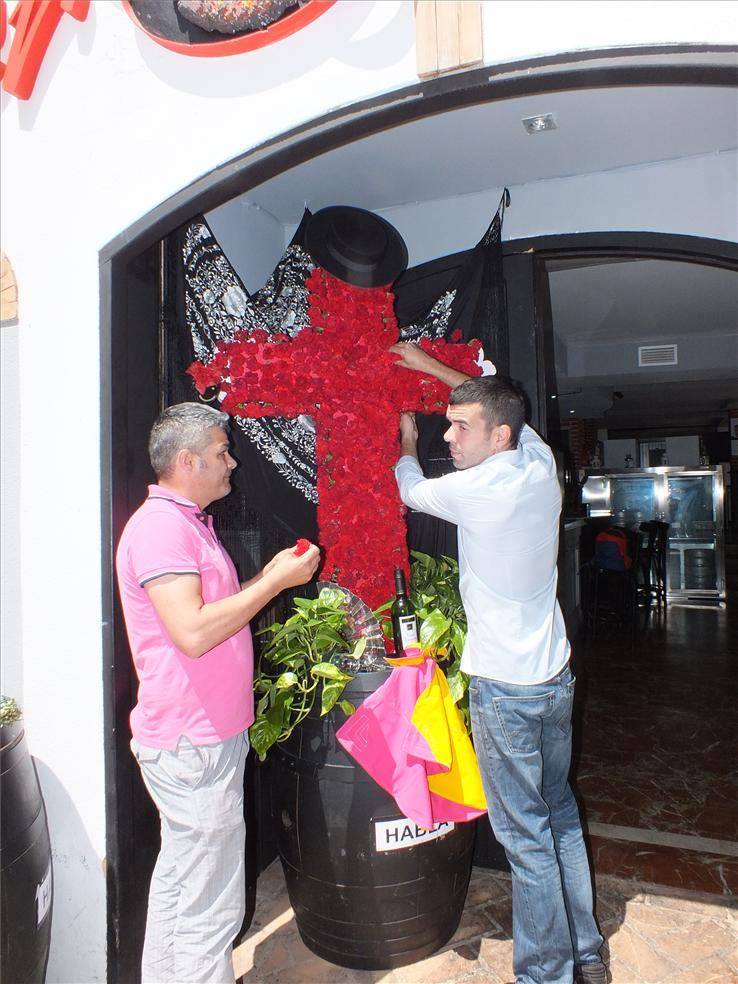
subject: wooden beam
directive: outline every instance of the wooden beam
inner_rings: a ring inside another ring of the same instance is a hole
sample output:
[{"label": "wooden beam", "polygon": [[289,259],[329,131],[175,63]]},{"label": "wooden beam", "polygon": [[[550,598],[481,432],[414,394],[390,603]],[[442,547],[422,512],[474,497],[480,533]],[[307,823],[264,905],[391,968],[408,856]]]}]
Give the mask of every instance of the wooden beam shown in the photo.
[{"label": "wooden beam", "polygon": [[469,67],[483,62],[483,36],[481,3],[476,0],[461,0],[458,4],[459,32],[459,67]]},{"label": "wooden beam", "polygon": [[438,43],[436,23],[436,0],[416,0],[415,8],[416,26],[416,55],[417,73],[420,78],[433,77],[438,74]]},{"label": "wooden beam", "polygon": [[422,78],[433,77],[481,63],[483,58],[481,3],[477,0],[415,0],[416,24],[416,56],[418,76]]},{"label": "wooden beam", "polygon": [[438,73],[440,74],[457,69],[460,64],[459,9],[460,4],[454,0],[438,0],[435,4],[438,55]]},{"label": "wooden beam", "polygon": [[18,317],[18,296],[16,279],[9,260],[3,251],[0,255],[0,323],[13,322]]}]

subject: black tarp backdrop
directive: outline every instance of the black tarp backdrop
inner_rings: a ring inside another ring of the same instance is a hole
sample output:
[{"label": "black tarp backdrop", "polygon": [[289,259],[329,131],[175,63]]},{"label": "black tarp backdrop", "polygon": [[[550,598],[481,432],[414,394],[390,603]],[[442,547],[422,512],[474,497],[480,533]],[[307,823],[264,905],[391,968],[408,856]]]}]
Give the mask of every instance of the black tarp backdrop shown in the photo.
[{"label": "black tarp backdrop", "polygon": [[[292,335],[307,323],[307,305],[304,278],[313,265],[303,248],[304,231],[311,214],[307,210],[288,248],[266,286],[250,296],[202,216],[170,236],[168,249],[169,307],[165,321],[168,402],[200,399],[185,369],[195,357],[207,357],[218,340],[238,330],[284,331],[288,321]],[[302,537],[318,542],[314,461],[310,461],[304,433],[298,448],[294,430],[286,431],[279,420],[259,424],[252,420],[233,427],[234,455],[239,464],[233,479],[234,493],[212,508],[220,534],[244,578],[253,575],[274,552]],[[463,340],[480,339],[486,356],[504,373],[508,366],[507,329],[501,243],[502,220],[509,197],[506,191],[486,234],[472,250],[426,263],[406,271],[394,285],[395,305],[401,339],[448,338],[459,329]],[[456,528],[431,517],[411,513],[408,517],[408,546],[435,556],[456,556]],[[420,460],[426,474],[434,477],[454,468],[442,437],[446,427],[443,416],[418,415]],[[290,458],[276,465],[266,454],[279,444],[279,458]],[[230,296],[230,318],[218,297]],[[216,294],[216,303],[202,301],[202,294]],[[240,305],[234,318],[234,295]]]},{"label": "black tarp backdrop", "polygon": [[[483,237],[472,250],[445,257],[411,268],[400,276],[394,286],[396,315],[403,339],[425,336],[448,338],[458,329],[464,342],[476,337],[481,343],[486,357],[496,365],[498,373],[507,374],[509,365],[505,285],[503,274],[501,236],[505,208],[510,204],[509,192],[505,189],[497,211]],[[407,518],[409,547],[436,557],[443,556],[458,557],[456,526],[433,517],[410,511]],[[418,456],[425,475],[433,478],[452,471],[454,466],[443,437],[447,424],[443,415],[418,415]],[[434,316],[445,299],[450,299],[448,317],[442,325],[434,325]]]},{"label": "black tarp backdrop", "polygon": [[[201,399],[185,369],[196,358],[206,358],[219,339],[231,336],[236,329],[298,332],[308,322],[304,280],[314,264],[303,248],[304,232],[310,214],[307,209],[291,243],[265,287],[250,296],[202,216],[174,232],[163,244],[161,335],[162,405]],[[242,579],[251,577],[278,551],[303,536],[318,543],[314,462],[308,462],[309,435],[278,419],[259,425],[249,422],[232,426],[233,453],[238,463],[230,496],[210,506],[219,536],[232,557]],[[394,285],[395,305],[401,339],[448,338],[459,329],[463,340],[480,339],[486,356],[502,374],[508,370],[508,337],[501,243],[502,221],[510,197],[505,190],[498,209],[482,239],[473,249],[431,261],[405,271]],[[253,889],[257,875],[276,855],[274,826],[269,815],[269,768],[248,769],[249,882]],[[408,513],[408,547],[436,556],[457,556],[456,527],[422,513]],[[443,436],[446,426],[443,415],[418,415],[419,457],[426,476],[435,477],[454,469]],[[498,865],[499,851],[489,839],[487,819],[481,823],[477,863]],[[290,599],[282,597],[276,605],[261,614],[256,629],[284,616]],[[265,454],[266,446],[281,448],[278,465]]]}]

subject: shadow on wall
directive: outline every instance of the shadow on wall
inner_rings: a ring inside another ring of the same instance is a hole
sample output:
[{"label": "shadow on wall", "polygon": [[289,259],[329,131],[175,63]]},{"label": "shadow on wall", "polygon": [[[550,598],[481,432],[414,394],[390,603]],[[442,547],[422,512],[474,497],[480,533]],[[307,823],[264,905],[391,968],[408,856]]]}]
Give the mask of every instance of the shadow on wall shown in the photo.
[{"label": "shadow on wall", "polygon": [[[154,42],[141,30],[136,29],[136,43],[142,58],[153,73],[168,85],[197,97],[222,98],[225,92],[229,98],[260,94],[278,84],[283,86],[316,70],[330,57],[345,65],[376,71],[399,63],[414,44],[414,17],[411,6],[401,3],[376,5],[367,3],[335,4],[312,25],[267,47],[239,55],[216,59],[176,55]],[[218,61],[218,71],[213,71],[213,61]],[[121,17],[127,19],[124,11],[119,7]]]},{"label": "shadow on wall", "polygon": [[0,557],[0,576],[3,614],[0,623],[0,650],[3,654],[2,667],[2,692],[15,698],[19,705],[23,707],[22,628],[21,582],[21,526],[20,522],[21,500],[21,455],[20,330],[17,320],[12,322],[3,320],[0,330],[0,487],[2,502],[0,517],[0,538],[3,542]]},{"label": "shadow on wall", "polygon": [[42,761],[34,757],[36,767],[45,803],[50,836],[54,883],[53,917],[50,954],[46,979],[47,984],[102,982],[106,980],[106,889],[103,865],[91,842],[78,810],[65,788],[51,769]]}]

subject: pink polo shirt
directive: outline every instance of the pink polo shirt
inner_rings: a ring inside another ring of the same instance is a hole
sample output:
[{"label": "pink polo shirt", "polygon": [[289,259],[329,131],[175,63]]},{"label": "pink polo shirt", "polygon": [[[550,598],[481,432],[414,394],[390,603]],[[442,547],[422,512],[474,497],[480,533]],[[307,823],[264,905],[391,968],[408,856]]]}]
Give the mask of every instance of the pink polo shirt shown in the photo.
[{"label": "pink polo shirt", "polygon": [[145,584],[167,573],[200,575],[203,602],[212,602],[239,592],[240,585],[235,567],[214,533],[212,520],[194,504],[161,487],[151,485],[148,498],[127,523],[118,546],[116,562],[120,594],[135,668],[139,679],[138,700],[130,716],[132,735],[141,745],[174,750],[183,735],[194,744],[215,744],[246,730],[253,721],[253,645],[248,626],[197,659],[189,658],[175,646],[151,603]]}]

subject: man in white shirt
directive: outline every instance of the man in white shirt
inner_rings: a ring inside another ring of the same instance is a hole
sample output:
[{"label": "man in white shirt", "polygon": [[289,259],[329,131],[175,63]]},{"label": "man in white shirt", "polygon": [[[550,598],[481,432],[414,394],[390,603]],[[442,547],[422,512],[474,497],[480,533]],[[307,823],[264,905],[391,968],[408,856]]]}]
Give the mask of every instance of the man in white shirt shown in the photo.
[{"label": "man in white shirt", "polygon": [[447,412],[449,427],[445,435],[456,471],[437,479],[425,479],[417,458],[417,432],[412,414],[401,415],[401,456],[395,471],[402,501],[410,507],[458,525],[460,589],[469,627],[461,666],[470,676],[470,705],[475,746],[484,783],[491,825],[510,862],[513,888],[513,963],[518,984],[571,984],[574,977],[589,984],[606,984],[606,971],[598,953],[603,942],[594,918],[591,876],[576,803],[568,782],[574,679],[569,668],[570,649],[556,596],[559,523],[561,497],[553,455],[545,443],[524,422],[524,394],[510,381],[491,376],[472,379],[440,363],[415,346],[403,342],[391,347],[401,365],[436,376],[453,387]]}]

